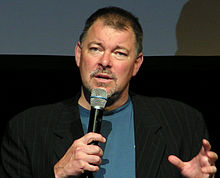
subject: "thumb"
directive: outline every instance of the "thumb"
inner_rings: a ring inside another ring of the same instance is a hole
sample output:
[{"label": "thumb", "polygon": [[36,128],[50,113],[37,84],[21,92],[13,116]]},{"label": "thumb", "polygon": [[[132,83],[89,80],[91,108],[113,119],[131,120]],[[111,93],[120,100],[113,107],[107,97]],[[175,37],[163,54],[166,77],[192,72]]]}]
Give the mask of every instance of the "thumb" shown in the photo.
[{"label": "thumb", "polygon": [[168,158],[168,161],[175,166],[180,170],[182,170],[185,165],[183,161],[178,158],[178,157],[174,155],[170,155]]}]

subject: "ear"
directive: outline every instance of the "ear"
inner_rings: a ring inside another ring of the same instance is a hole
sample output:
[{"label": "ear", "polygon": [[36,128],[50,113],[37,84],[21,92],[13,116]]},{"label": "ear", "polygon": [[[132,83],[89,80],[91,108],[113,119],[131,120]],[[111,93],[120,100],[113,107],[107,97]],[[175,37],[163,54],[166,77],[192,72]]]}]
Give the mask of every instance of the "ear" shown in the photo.
[{"label": "ear", "polygon": [[132,76],[135,76],[138,72],[143,62],[144,56],[143,58],[143,53],[140,53],[136,59],[134,65],[133,73]]},{"label": "ear", "polygon": [[80,67],[81,54],[82,50],[80,42],[78,42],[75,47],[75,60],[78,67]]}]

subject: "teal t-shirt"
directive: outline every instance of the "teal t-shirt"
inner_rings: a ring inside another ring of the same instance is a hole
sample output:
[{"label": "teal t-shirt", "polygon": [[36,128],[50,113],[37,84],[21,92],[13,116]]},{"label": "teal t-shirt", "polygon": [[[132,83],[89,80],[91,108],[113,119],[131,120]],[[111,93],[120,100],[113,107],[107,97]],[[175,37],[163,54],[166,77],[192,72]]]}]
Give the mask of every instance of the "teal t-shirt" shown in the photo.
[{"label": "teal t-shirt", "polygon": [[[100,166],[100,170],[94,174],[94,178],[111,178],[115,177],[120,178],[135,178],[135,146],[134,127],[133,106],[131,101],[129,97],[129,100],[124,105],[117,109],[109,112],[104,112],[104,114],[102,122],[101,133],[108,141],[104,144],[100,144],[100,145],[104,152],[104,154],[102,158],[102,162]],[[87,133],[90,111],[80,106],[79,106],[82,125],[83,125],[84,133]]]}]

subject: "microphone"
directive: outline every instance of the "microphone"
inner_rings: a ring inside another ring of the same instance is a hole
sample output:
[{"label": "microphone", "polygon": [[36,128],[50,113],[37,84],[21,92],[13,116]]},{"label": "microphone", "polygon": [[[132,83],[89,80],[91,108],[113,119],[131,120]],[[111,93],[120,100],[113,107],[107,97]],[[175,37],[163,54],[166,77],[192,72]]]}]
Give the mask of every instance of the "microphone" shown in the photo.
[{"label": "microphone", "polygon": [[[99,88],[95,88],[97,89],[92,89],[91,95],[90,98],[90,106],[91,104],[90,116],[88,130],[87,132],[89,133],[90,132],[100,133],[101,129],[102,118],[104,109],[107,102],[107,93],[105,89]],[[97,145],[99,143],[95,142],[91,144],[93,144]]]},{"label": "microphone", "polygon": [[[90,98],[90,106],[91,104],[90,117],[89,122],[88,129],[87,133],[91,132],[100,133],[101,129],[102,118],[104,109],[107,102],[107,93],[105,89],[97,88],[92,90]],[[94,178],[92,172],[86,171],[85,174],[86,178]],[[89,144],[98,145],[98,141],[94,141]]]}]

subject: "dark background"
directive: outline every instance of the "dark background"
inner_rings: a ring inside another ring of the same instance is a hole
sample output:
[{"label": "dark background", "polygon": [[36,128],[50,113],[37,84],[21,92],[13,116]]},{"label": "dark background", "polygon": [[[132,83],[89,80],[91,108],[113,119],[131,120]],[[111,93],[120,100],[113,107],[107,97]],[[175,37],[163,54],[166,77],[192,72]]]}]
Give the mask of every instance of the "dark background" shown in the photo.
[{"label": "dark background", "polygon": [[[203,115],[210,134],[210,140],[212,144],[212,149],[220,153],[219,121],[219,112],[220,88],[219,84],[220,64],[220,60],[213,56],[211,57],[207,56],[205,57],[199,56],[195,57],[183,56],[161,56],[155,57],[145,56],[143,65],[136,77],[131,82],[131,90],[139,94],[151,96],[156,96],[170,98],[178,100],[188,104],[199,110]],[[0,134],[1,138],[8,120],[18,113],[33,106],[52,103],[68,98],[72,97],[80,90],[80,78],[78,69],[75,64],[74,57],[68,56],[56,56],[34,55],[0,55],[1,60],[0,63],[0,89],[1,114],[0,123],[1,127]],[[219,165],[217,161],[217,168]]]}]

